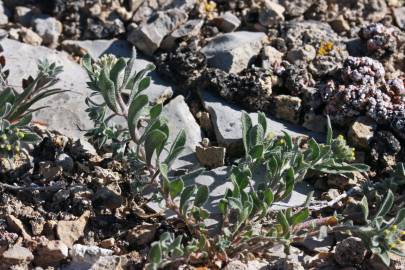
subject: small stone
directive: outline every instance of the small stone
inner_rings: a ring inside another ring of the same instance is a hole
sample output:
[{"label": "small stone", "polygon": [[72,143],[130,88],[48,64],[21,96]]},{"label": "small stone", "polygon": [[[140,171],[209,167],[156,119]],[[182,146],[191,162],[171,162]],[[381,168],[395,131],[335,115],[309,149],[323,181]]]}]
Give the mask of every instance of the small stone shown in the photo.
[{"label": "small stone", "polygon": [[64,171],[66,172],[70,172],[73,170],[74,166],[74,162],[72,158],[68,155],[64,153],[63,153],[59,155],[58,156],[56,159],[56,164],[63,168]]},{"label": "small stone", "polygon": [[180,41],[186,41],[190,39],[191,37],[199,35],[201,28],[203,25],[204,21],[199,19],[197,20],[190,20],[188,21],[184,24],[174,31],[163,40],[160,47],[165,50],[169,50],[175,47],[179,42]]},{"label": "small stone", "polygon": [[264,1],[264,7],[260,9],[259,16],[259,20],[260,24],[267,27],[270,26],[274,26],[283,21],[284,21],[284,17],[283,14],[285,10],[285,8],[281,5],[275,2],[268,0]]},{"label": "small stone", "polygon": [[30,29],[28,28],[23,28],[19,31],[19,35],[20,37],[22,42],[35,46],[37,46],[41,45],[43,41],[41,37],[36,33]]},{"label": "small stone", "polygon": [[[70,267],[69,269],[116,269],[114,268],[92,268],[93,265],[99,260],[104,257],[107,258],[112,258],[113,251],[112,250],[100,248],[96,246],[88,246],[79,244],[75,244],[71,249],[69,253],[73,263],[77,268]],[[76,266],[84,267],[88,265],[88,268],[80,268]]]},{"label": "small stone", "polygon": [[344,15],[339,15],[338,17],[330,22],[329,22],[334,31],[335,31],[338,33],[346,32],[350,30],[350,26],[348,22],[347,22],[343,16]]},{"label": "small stone", "polygon": [[59,239],[65,243],[68,247],[72,247],[75,242],[84,234],[84,230],[87,224],[88,219],[90,215],[90,214],[89,210],[83,213],[83,214],[79,219],[72,221],[60,221],[57,223],[56,230],[57,235]]},{"label": "small stone", "polygon": [[226,147],[207,146],[196,146],[196,154],[200,164],[209,168],[215,168],[220,167],[225,165]]},{"label": "small stone", "polygon": [[14,18],[15,22],[19,23],[23,26],[28,27],[30,27],[32,21],[35,15],[33,10],[30,8],[23,6],[16,6],[14,10]]},{"label": "small stone", "polygon": [[307,112],[304,117],[304,121],[303,126],[308,129],[312,131],[318,132],[322,133],[325,132],[327,124],[327,120],[325,116],[321,115],[318,115],[313,112]]},{"label": "small stone", "polygon": [[338,188],[342,190],[355,186],[357,183],[358,182],[354,179],[356,178],[349,177],[342,175],[328,175],[328,179],[327,182],[329,186]]},{"label": "small stone", "polygon": [[62,173],[62,167],[59,166],[50,161],[42,161],[40,162],[39,163],[39,174],[40,174],[46,179],[44,180],[48,182],[52,180],[53,180],[57,177],[59,177]]},{"label": "small stone", "polygon": [[113,238],[107,238],[109,239],[105,239],[100,242],[100,247],[105,248],[111,248],[115,246],[115,239]]},{"label": "small stone", "polygon": [[301,104],[302,102],[300,98],[287,95],[277,95],[279,96],[275,96],[273,100],[275,105],[275,113],[277,118],[288,121],[295,124],[299,123],[300,118]]},{"label": "small stone", "polygon": [[38,247],[37,252],[35,258],[35,264],[45,267],[52,266],[59,264],[60,262],[68,257],[68,248],[66,244],[59,240],[51,240],[53,241],[49,241],[46,245]]},{"label": "small stone", "polygon": [[403,30],[405,30],[405,7],[401,7],[393,9],[393,13],[397,26]]},{"label": "small stone", "polygon": [[127,232],[126,239],[130,244],[134,244],[139,246],[143,245],[148,244],[154,240],[159,224],[147,224],[147,223],[135,227]]},{"label": "small stone", "polygon": [[56,19],[52,17],[46,17],[44,18],[38,18],[33,21],[33,26],[36,32],[40,35],[43,40],[44,45],[48,45],[53,48],[57,46],[60,34],[62,33],[62,23]]},{"label": "small stone", "polygon": [[356,120],[351,126],[348,132],[348,137],[350,142],[356,147],[358,147],[364,149],[369,149],[369,144],[371,139],[374,135],[374,133],[377,127],[376,123],[374,121],[367,117],[360,117],[356,119]]},{"label": "small stone", "polygon": [[335,242],[333,235],[329,235],[322,239],[317,238],[319,237],[307,237],[301,244],[308,250],[313,252],[324,253],[328,253],[332,248]]},{"label": "small stone", "polygon": [[12,215],[7,215],[6,219],[7,221],[8,226],[10,227],[11,231],[18,233],[20,233],[24,239],[28,240],[32,238],[31,237],[27,232],[23,224],[19,219]]},{"label": "small stone", "polygon": [[6,264],[10,266],[21,265],[27,264],[32,261],[34,257],[30,250],[21,246],[17,245],[15,245],[4,252],[0,261],[0,263],[2,263]]},{"label": "small stone", "polygon": [[227,270],[248,270],[248,269],[247,265],[238,260],[235,260],[231,261],[222,269]]},{"label": "small stone", "polygon": [[220,31],[224,32],[225,33],[232,32],[234,31],[240,26],[241,22],[237,16],[236,16],[231,12],[225,12],[224,14],[218,17],[213,20],[214,25],[216,25]]},{"label": "small stone", "polygon": [[178,9],[171,9],[164,12],[159,12],[157,18],[153,22],[149,23],[142,24],[139,28],[135,29],[129,33],[128,37],[128,41],[135,45],[139,50],[148,55],[152,55],[160,46],[164,38],[175,29],[182,24],[187,20],[188,16],[185,12]]},{"label": "small stone", "polygon": [[118,191],[117,190],[117,184],[111,184],[107,186],[99,188],[95,194],[93,200],[95,205],[99,207],[104,207],[110,209],[114,209],[119,208],[122,204],[122,199]]},{"label": "small stone", "polygon": [[334,256],[337,263],[342,266],[353,266],[360,265],[364,260],[367,253],[367,250],[363,242],[360,238],[354,237],[349,237],[338,243],[335,248],[335,252]]},{"label": "small stone", "polygon": [[265,46],[262,51],[261,55],[262,63],[262,67],[266,69],[269,69],[282,62],[282,59],[284,54],[279,51],[275,48],[271,46]]},{"label": "small stone", "polygon": [[307,63],[315,59],[316,55],[316,51],[314,47],[310,45],[307,44],[303,46],[305,47],[295,48],[287,52],[287,59],[290,63],[294,64]]},{"label": "small stone", "polygon": [[44,229],[45,221],[43,219],[39,219],[37,220],[30,220],[31,230],[32,228],[32,233],[34,236],[38,236],[41,235]]},{"label": "small stone", "polygon": [[258,55],[263,45],[263,42],[266,37],[266,33],[239,31],[241,32],[236,32],[219,35],[212,40],[200,51],[206,55],[209,66],[218,68],[230,73],[238,73],[247,67],[254,57]]}]

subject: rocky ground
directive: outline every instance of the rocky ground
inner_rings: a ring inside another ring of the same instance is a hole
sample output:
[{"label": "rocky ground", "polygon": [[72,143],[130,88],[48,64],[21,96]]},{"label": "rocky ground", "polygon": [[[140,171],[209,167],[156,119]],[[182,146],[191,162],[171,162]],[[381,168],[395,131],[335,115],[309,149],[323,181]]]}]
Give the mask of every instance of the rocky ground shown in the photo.
[{"label": "rocky ground", "polygon": [[[405,160],[405,5],[402,0],[277,0],[234,0],[115,0],[2,0],[0,4],[0,42],[10,73],[9,84],[21,87],[21,79],[34,74],[37,60],[46,58],[63,66],[64,70],[58,86],[71,91],[44,101],[50,108],[35,113],[36,132],[44,139],[40,144],[30,148],[30,159],[21,158],[18,164],[1,164],[0,176],[0,269],[143,269],[150,245],[164,231],[181,229],[181,225],[170,219],[159,206],[134,195],[133,176],[125,163],[114,161],[107,151],[97,151],[84,138],[85,131],[92,127],[84,101],[91,91],[86,86],[87,75],[78,62],[88,52],[94,60],[106,53],[129,58],[133,53],[132,47],[136,47],[137,59],[135,65],[139,70],[152,62],[158,67],[151,75],[153,83],[146,91],[153,103],[164,102],[164,112],[173,131],[185,128],[188,137],[187,150],[175,165],[176,170],[189,170],[204,166],[208,170],[195,181],[209,185],[214,197],[226,191],[225,177],[233,159],[240,157],[242,149],[241,110],[246,110],[254,116],[258,110],[266,113],[269,128],[277,135],[287,130],[292,136],[311,136],[321,141],[325,138],[326,114],[330,116],[336,132],[347,136],[349,143],[356,148],[356,160],[372,167],[370,173],[349,178],[343,176],[311,177],[295,190],[286,206],[298,205],[304,202],[309,191],[314,189],[316,201],[332,201],[349,190],[390,177],[396,165]],[[276,246],[261,258],[242,259],[229,264],[225,269],[387,269],[378,259],[365,257],[364,253],[351,254],[348,250],[354,246],[339,240],[339,235],[331,235],[321,241],[315,237],[291,249],[289,256]],[[326,213],[341,212],[357,214],[359,210],[359,198],[349,197],[322,210]],[[405,269],[404,260],[393,256],[390,269]],[[396,190],[396,195],[401,199],[405,195],[403,187]],[[404,203],[399,199],[398,208]]]}]

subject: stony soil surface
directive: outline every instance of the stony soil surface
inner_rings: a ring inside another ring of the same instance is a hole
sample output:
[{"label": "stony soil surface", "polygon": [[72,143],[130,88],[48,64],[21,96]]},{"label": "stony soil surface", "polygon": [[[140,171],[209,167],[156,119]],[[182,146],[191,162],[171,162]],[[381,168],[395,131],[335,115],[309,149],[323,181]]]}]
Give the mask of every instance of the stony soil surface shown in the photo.
[{"label": "stony soil surface", "polygon": [[[21,87],[21,80],[35,73],[36,61],[47,58],[65,67],[58,87],[71,91],[44,102],[51,107],[35,114],[37,131],[43,139],[40,144],[29,148],[30,154],[15,164],[2,163],[0,167],[0,269],[143,269],[150,245],[164,231],[182,232],[182,225],[174,219],[167,219],[163,210],[135,192],[133,184],[135,177],[126,164],[112,160],[107,148],[97,152],[84,138],[85,130],[91,127],[84,100],[90,92],[86,86],[87,75],[77,62],[87,52],[95,59],[106,53],[131,58],[135,46],[137,54],[136,68],[140,69],[153,61],[158,69],[151,73],[153,83],[146,92],[153,102],[164,102],[164,108],[171,130],[186,129],[188,140],[187,149],[175,166],[180,172],[206,166],[207,172],[194,181],[207,184],[217,195],[226,192],[226,173],[233,160],[241,155],[241,109],[255,115],[258,109],[267,113],[268,126],[276,135],[286,131],[295,136],[311,136],[323,141],[326,123],[326,115],[330,115],[336,132],[347,136],[349,143],[356,148],[356,161],[368,164],[372,168],[369,173],[348,178],[341,176],[308,178],[303,185],[298,187],[286,205],[298,205],[303,202],[309,190],[315,190],[315,201],[331,201],[346,191],[390,176],[396,164],[405,160],[405,4],[402,0],[245,0],[125,0],[2,0],[0,4],[0,42],[10,73],[9,84]],[[260,257],[241,258],[228,264],[227,269],[405,269],[404,260],[393,256],[391,267],[387,268],[375,257],[365,257],[358,239],[341,240],[337,234],[320,241],[315,237],[291,249],[289,256],[276,246]],[[320,216],[334,212],[359,214],[359,198],[344,200],[316,214]],[[398,198],[405,198],[403,187],[395,191]]]}]

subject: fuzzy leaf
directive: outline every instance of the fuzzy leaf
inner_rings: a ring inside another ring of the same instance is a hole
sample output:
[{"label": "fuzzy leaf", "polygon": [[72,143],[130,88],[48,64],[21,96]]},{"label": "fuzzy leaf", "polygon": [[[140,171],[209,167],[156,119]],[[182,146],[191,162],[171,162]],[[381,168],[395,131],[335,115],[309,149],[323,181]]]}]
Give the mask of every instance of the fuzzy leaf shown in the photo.
[{"label": "fuzzy leaf", "polygon": [[368,202],[366,196],[363,196],[362,201],[361,199],[360,205],[363,215],[365,222],[368,218],[369,214],[369,209]]},{"label": "fuzzy leaf", "polygon": [[153,263],[158,264],[161,262],[162,258],[162,250],[161,246],[159,242],[154,242],[153,244],[152,242],[151,248],[149,254],[149,261]]},{"label": "fuzzy leaf", "polygon": [[198,189],[195,198],[194,205],[197,207],[201,207],[208,199],[209,194],[209,190],[207,186],[205,185],[201,185]]},{"label": "fuzzy leaf", "polygon": [[190,199],[193,195],[196,187],[193,185],[185,187],[180,197],[180,209],[183,214],[185,214],[186,210],[187,204],[190,200]]},{"label": "fuzzy leaf", "polygon": [[128,112],[128,125],[129,131],[133,140],[135,140],[135,131],[137,127],[138,120],[141,115],[143,109],[148,103],[148,97],[145,95],[140,95],[134,99],[130,105]]},{"label": "fuzzy leaf", "polygon": [[250,149],[249,148],[249,143],[248,145],[249,140],[248,135],[252,126],[252,121],[249,115],[244,111],[242,111],[242,115],[241,119],[242,123],[242,137],[246,155],[248,155]]},{"label": "fuzzy leaf", "polygon": [[154,153],[156,152],[157,158],[159,157],[162,150],[167,139],[167,135],[163,132],[160,130],[155,130],[151,131],[149,136],[147,137],[145,141],[145,145],[146,161],[148,165],[150,165]]},{"label": "fuzzy leaf", "polygon": [[391,190],[388,190],[387,195],[380,207],[376,215],[376,217],[383,217],[389,212],[393,205],[394,201],[394,196]]},{"label": "fuzzy leaf", "polygon": [[184,183],[182,179],[180,178],[175,180],[174,180],[170,182],[170,195],[172,199],[173,199],[179,195],[183,190],[184,186]]}]

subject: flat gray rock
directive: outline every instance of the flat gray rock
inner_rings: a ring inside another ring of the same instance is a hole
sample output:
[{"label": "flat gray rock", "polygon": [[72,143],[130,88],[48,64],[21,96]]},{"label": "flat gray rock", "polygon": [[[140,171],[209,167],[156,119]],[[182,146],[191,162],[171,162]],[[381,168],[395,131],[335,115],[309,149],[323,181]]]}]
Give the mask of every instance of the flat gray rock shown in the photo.
[{"label": "flat gray rock", "polygon": [[63,66],[64,70],[60,76],[61,80],[56,86],[62,89],[70,90],[71,92],[64,93],[59,95],[53,96],[37,104],[36,107],[43,106],[48,106],[50,107],[35,113],[34,119],[46,123],[49,129],[57,130],[61,132],[65,135],[77,138],[84,134],[78,130],[78,126],[82,129],[87,129],[91,127],[92,123],[85,112],[86,106],[84,101],[86,96],[91,93],[86,84],[87,78],[87,74],[81,66],[70,59],[68,54],[39,46],[32,46],[9,39],[5,39],[0,42],[3,47],[6,60],[6,68],[10,70],[9,83],[19,89],[21,89],[22,79],[31,75],[35,76],[37,72],[37,61],[46,59]]},{"label": "flat gray rock", "polygon": [[[83,137],[84,132],[79,130],[89,129],[93,125],[86,113],[85,99],[91,92],[87,87],[86,83],[88,79],[86,72],[80,65],[73,61],[67,53],[54,50],[45,47],[28,45],[20,42],[8,39],[5,39],[0,41],[3,47],[6,60],[6,68],[10,70],[9,83],[19,89],[21,89],[22,79],[31,75],[35,76],[37,72],[37,61],[47,59],[51,62],[55,62],[59,65],[63,66],[64,70],[60,77],[61,81],[55,86],[63,89],[72,91],[51,97],[41,102],[37,106],[48,106],[50,107],[35,113],[34,119],[46,123],[49,129],[57,130],[67,136],[78,138]],[[173,92],[170,86],[165,85],[155,73],[151,73],[152,84],[145,92],[153,103],[160,99],[171,97]],[[140,59],[136,64],[136,70],[138,71],[149,63],[147,60]]]},{"label": "flat gray rock", "polygon": [[195,154],[195,149],[198,144],[202,141],[202,135],[201,130],[194,117],[190,111],[188,106],[185,101],[183,96],[179,95],[168,103],[169,104],[165,105],[162,113],[163,116],[168,119],[168,124],[170,131],[169,138],[169,142],[168,149],[170,149],[172,143],[175,139],[180,130],[184,129],[186,133],[187,139],[186,144],[186,148],[183,152],[179,158],[173,165],[172,169],[188,168],[192,169],[193,168],[198,167],[198,161]]},{"label": "flat gray rock", "polygon": [[218,68],[230,73],[237,73],[248,67],[253,58],[258,55],[263,45],[263,41],[266,37],[266,34],[261,32],[254,32],[241,31],[237,32],[229,33],[219,35],[212,39],[201,51],[207,57],[208,63],[211,67]]},{"label": "flat gray rock", "polygon": [[[202,94],[203,102],[211,117],[216,137],[219,144],[235,151],[235,148],[242,147],[242,128],[241,117],[243,109],[235,105],[230,104],[222,98],[213,95],[207,91],[203,91]],[[272,132],[276,135],[284,134],[283,131],[288,132],[292,137],[303,136],[309,136],[314,137],[317,139],[323,139],[323,135],[321,134],[309,131],[299,126],[279,121],[275,121],[268,117],[267,120],[268,132]],[[257,113],[249,113],[254,123],[257,123]]]}]

